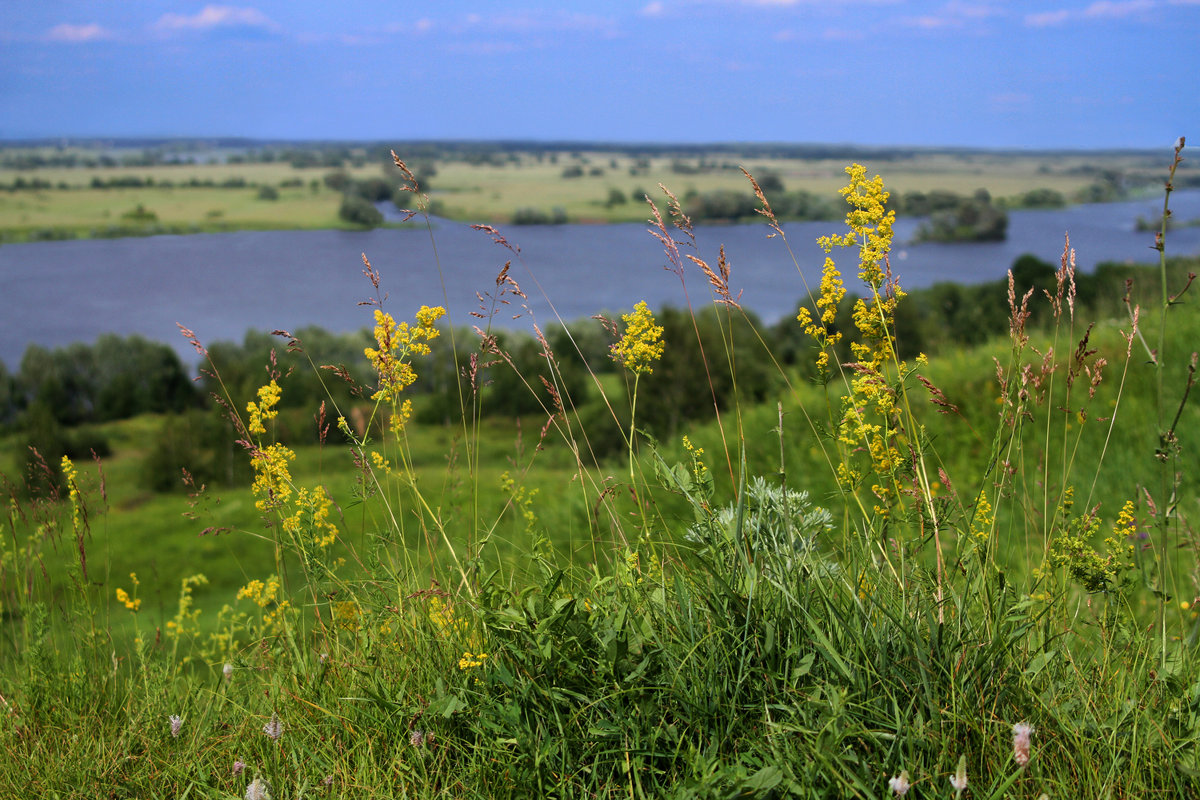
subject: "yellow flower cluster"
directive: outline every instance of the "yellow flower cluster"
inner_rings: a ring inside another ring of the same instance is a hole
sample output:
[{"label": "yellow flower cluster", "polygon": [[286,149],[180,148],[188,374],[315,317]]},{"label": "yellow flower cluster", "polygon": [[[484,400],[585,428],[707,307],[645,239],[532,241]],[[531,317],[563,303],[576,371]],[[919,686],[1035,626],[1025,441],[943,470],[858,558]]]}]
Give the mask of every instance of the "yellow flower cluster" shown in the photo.
[{"label": "yellow flower cluster", "polygon": [[139,610],[140,606],[141,600],[132,598],[123,588],[116,588],[116,597],[127,609],[135,612]]},{"label": "yellow flower cluster", "polygon": [[379,309],[374,311],[375,323],[374,335],[378,348],[366,348],[364,352],[379,376],[378,389],[371,399],[394,402],[402,391],[416,381],[417,376],[408,360],[413,356],[431,353],[428,342],[440,335],[435,323],[446,313],[444,308],[423,306],[417,312],[415,325],[410,327],[407,322],[396,323],[393,317]]},{"label": "yellow flower cluster", "polygon": [[69,457],[64,455],[61,461],[61,467],[64,478],[69,491],[69,498],[72,510],[72,520],[74,530],[78,531],[81,520],[82,499],[77,480],[77,471]]},{"label": "yellow flower cluster", "polygon": [[472,654],[468,651],[463,654],[458,663],[459,669],[464,671],[482,666],[488,657],[487,653]]},{"label": "yellow flower cluster", "polygon": [[465,632],[467,625],[467,621],[456,616],[451,605],[445,602],[440,597],[434,596],[429,599],[428,608],[429,619],[442,634],[448,636]]},{"label": "yellow flower cluster", "polygon": [[534,508],[534,499],[539,492],[538,488],[530,490],[523,486],[518,486],[507,470],[500,475],[500,484],[502,492],[511,499],[511,503],[525,521],[526,530],[531,532],[536,524],[537,518]]},{"label": "yellow flower cluster", "polygon": [[292,493],[292,482],[288,462],[295,460],[295,453],[285,446],[277,443],[252,453],[251,464],[255,472],[255,476],[252,486],[253,493],[259,498],[254,505],[261,511],[266,511],[285,505]]},{"label": "yellow flower cluster", "polygon": [[611,347],[611,355],[614,361],[636,375],[648,374],[652,373],[654,363],[662,357],[665,345],[661,340],[664,328],[655,324],[653,315],[644,300],[635,305],[633,313],[621,315],[625,326],[625,332],[621,339]]},{"label": "yellow flower cluster", "polygon": [[263,616],[262,621],[264,630],[277,633],[282,630],[286,615],[292,607],[289,601],[281,599],[282,595],[280,577],[271,575],[265,582],[257,579],[252,580],[237,592],[237,600],[249,599],[264,610],[273,605]]},{"label": "yellow flower cluster", "polygon": [[361,613],[358,604],[353,601],[343,601],[335,604],[332,611],[335,622],[341,627],[350,631],[357,631],[360,627],[360,623],[359,618]]},{"label": "yellow flower cluster", "polygon": [[1122,582],[1122,573],[1133,566],[1134,546],[1127,541],[1118,541],[1118,536],[1131,529],[1134,509],[1132,502],[1127,502],[1119,515],[1112,536],[1105,538],[1102,552],[1090,545],[1101,525],[1101,519],[1090,513],[1073,518],[1069,516],[1074,500],[1074,487],[1067,487],[1056,515],[1056,523],[1062,526],[1051,543],[1050,560],[1054,566],[1065,567],[1072,577],[1088,592],[1105,592],[1119,589]]},{"label": "yellow flower cluster", "polygon": [[708,471],[708,466],[703,462],[704,448],[695,446],[691,441],[689,437],[685,434],[683,437],[682,444],[685,450],[690,454],[693,478],[699,483]]},{"label": "yellow flower cluster", "polygon": [[847,243],[857,242],[860,247],[860,278],[868,285],[876,289],[880,288],[885,276],[880,265],[890,252],[895,218],[895,211],[884,211],[889,194],[884,188],[882,178],[877,175],[871,180],[867,180],[865,166],[853,164],[845,168],[851,182],[839,191],[853,208],[846,216],[846,222],[853,232],[842,239]]},{"label": "yellow flower cluster", "polygon": [[1133,500],[1127,500],[1118,515],[1117,521],[1114,525],[1114,535],[1118,537],[1134,538],[1137,533],[1137,527],[1135,517],[1135,506]]},{"label": "yellow flower cluster", "polygon": [[981,540],[989,539],[994,522],[994,510],[988,498],[986,491],[981,491],[976,503],[975,510],[970,525],[969,532],[972,537]]},{"label": "yellow flower cluster", "polygon": [[[116,598],[129,610],[136,613],[140,609],[141,599],[132,596],[122,588],[116,588]],[[130,573],[130,578],[134,587],[134,595],[136,595],[137,588],[140,583],[135,573]]]},{"label": "yellow flower cluster", "polygon": [[270,576],[266,582],[256,579],[252,580],[237,592],[237,600],[249,599],[261,607],[265,607],[276,600],[280,587],[280,579],[276,576]]},{"label": "yellow flower cluster", "polygon": [[204,574],[197,574],[182,579],[176,617],[166,623],[167,634],[175,638],[191,633],[199,633],[198,618],[202,609],[193,609],[194,601],[192,594],[194,587],[207,584],[208,580]]},{"label": "yellow flower cluster", "polygon": [[295,512],[283,520],[282,526],[285,531],[295,535],[307,530],[319,548],[324,548],[334,543],[337,537],[337,528],[329,519],[332,502],[326,492],[320,487],[311,490],[300,486],[294,504]]},{"label": "yellow flower cluster", "polygon": [[250,401],[247,405],[247,411],[250,417],[248,429],[251,434],[266,434],[264,422],[275,418],[278,414],[277,405],[281,395],[281,389],[273,378],[269,384],[260,387],[257,393],[259,402]]},{"label": "yellow flower cluster", "polygon": [[821,350],[817,358],[817,367],[822,375],[827,374],[829,354],[828,348],[838,343],[842,337],[842,333],[828,329],[836,320],[838,306],[846,293],[843,281],[834,261],[829,255],[833,246],[831,237],[820,237],[817,242],[827,253],[824,263],[819,295],[815,302],[820,315],[820,319],[815,322],[809,309],[804,307],[800,308],[797,318],[806,333],[814,338]]}]

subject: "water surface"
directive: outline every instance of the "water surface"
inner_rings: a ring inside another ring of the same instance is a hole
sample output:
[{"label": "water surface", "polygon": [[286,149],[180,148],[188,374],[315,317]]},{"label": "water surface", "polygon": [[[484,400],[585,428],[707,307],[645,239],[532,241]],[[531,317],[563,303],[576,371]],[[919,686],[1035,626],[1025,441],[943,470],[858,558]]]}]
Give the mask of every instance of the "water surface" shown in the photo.
[{"label": "water surface", "polygon": [[[357,304],[374,293],[362,273],[364,252],[382,275],[385,304],[397,317],[408,318],[420,304],[446,304],[456,324],[481,324],[469,314],[479,309],[478,292],[495,291],[495,276],[508,259],[538,323],[576,319],[604,311],[626,310],[643,298],[653,306],[685,303],[680,278],[666,270],[663,249],[641,224],[506,227],[503,232],[521,249],[518,256],[463,224],[437,220],[432,236],[425,230],[247,232],[3,245],[0,249],[0,358],[14,370],[29,342],[50,346],[93,340],[103,332],[136,333],[174,345],[189,362],[194,355],[178,333],[176,322],[192,328],[206,342],[241,338],[247,329],[295,328],[312,323],[340,332],[370,325],[370,310]],[[1027,252],[1057,264],[1068,231],[1081,269],[1086,271],[1103,261],[1154,262],[1153,234],[1135,232],[1136,217],[1161,214],[1161,197],[1136,201],[1052,210],[1011,212],[1007,242],[980,244],[907,244],[919,221],[905,218],[897,222],[893,266],[904,286],[913,288],[944,280],[976,282],[1001,278],[1017,256]],[[805,286],[781,239],[769,239],[764,225],[698,227],[696,254],[716,266],[718,245],[725,244],[732,267],[732,286],[743,293],[743,303],[770,322],[791,313]],[[839,223],[817,222],[784,225],[804,276],[815,287],[823,259],[814,239],[840,229]],[[1182,227],[1167,236],[1169,254],[1200,254],[1200,227]],[[1171,197],[1177,220],[1200,218],[1200,191],[1185,191]],[[531,317],[516,305],[503,308],[495,317],[496,325],[528,328]],[[684,275],[693,303],[707,302],[705,278],[694,268]],[[843,258],[839,264],[852,270],[853,262]]]}]

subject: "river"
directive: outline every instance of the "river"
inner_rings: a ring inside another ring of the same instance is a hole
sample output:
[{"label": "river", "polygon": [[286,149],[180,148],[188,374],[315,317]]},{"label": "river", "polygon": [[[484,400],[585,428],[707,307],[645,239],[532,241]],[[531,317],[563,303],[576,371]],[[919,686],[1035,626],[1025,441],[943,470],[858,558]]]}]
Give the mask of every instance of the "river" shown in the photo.
[{"label": "river", "polygon": [[[465,224],[436,220],[433,229],[381,229],[365,232],[325,231],[248,232],[0,245],[0,359],[15,370],[28,343],[56,346],[95,339],[100,333],[138,334],[172,344],[190,364],[196,359],[177,331],[176,322],[192,328],[203,341],[239,340],[247,329],[295,328],[312,323],[337,332],[370,325],[370,310],[358,304],[374,294],[361,269],[364,252],[381,275],[386,308],[407,319],[421,304],[448,306],[454,324],[477,324],[478,292],[495,291],[495,276],[507,259],[513,261],[510,273],[526,293],[532,317],[516,304],[501,308],[494,323],[509,328],[573,320],[603,311],[629,310],[639,299],[656,306],[685,303],[680,280],[667,270],[662,246],[639,224],[505,227],[504,232],[520,250],[519,257]],[[1001,278],[1019,255],[1028,252],[1057,265],[1068,231],[1082,271],[1104,261],[1154,262],[1153,234],[1135,231],[1135,220],[1161,213],[1162,197],[1051,210],[1011,212],[1007,242],[982,244],[910,244],[918,219],[898,220],[892,265],[904,287],[915,288],[946,280],[968,283]],[[732,268],[731,284],[747,306],[770,323],[790,313],[805,289],[781,239],[768,239],[766,225],[697,227],[698,255],[716,267],[718,245],[725,244]],[[838,222],[786,223],[787,238],[809,283],[815,288],[823,258],[815,238],[842,229]],[[1171,230],[1166,241],[1168,254],[1200,255],[1200,225]],[[1171,205],[1179,221],[1200,219],[1200,190],[1175,192]],[[694,303],[707,301],[707,282],[696,268],[684,275]],[[838,264],[852,270],[853,264],[844,256]]]}]

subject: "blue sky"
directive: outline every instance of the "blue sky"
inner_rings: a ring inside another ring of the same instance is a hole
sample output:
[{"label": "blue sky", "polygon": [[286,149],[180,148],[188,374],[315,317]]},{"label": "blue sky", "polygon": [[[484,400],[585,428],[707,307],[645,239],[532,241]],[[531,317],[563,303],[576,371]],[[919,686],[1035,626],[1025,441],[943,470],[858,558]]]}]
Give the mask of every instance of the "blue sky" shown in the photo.
[{"label": "blue sky", "polygon": [[1038,148],[1167,147],[1181,134],[1200,139],[1200,0],[1064,0],[1049,3],[966,0],[635,0],[487,3],[465,0],[381,3],[364,0],[249,0],[245,4],[142,0],[0,0],[0,138],[55,136],[240,136],[294,139],[497,139],[641,141],[782,141]]}]

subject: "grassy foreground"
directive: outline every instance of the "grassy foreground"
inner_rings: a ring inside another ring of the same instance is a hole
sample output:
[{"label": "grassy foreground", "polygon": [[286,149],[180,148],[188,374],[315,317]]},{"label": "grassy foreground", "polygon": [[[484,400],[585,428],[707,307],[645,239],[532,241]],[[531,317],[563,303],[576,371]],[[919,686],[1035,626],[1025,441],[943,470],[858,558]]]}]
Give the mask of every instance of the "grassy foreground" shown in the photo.
[{"label": "grassy foreground", "polygon": [[[672,355],[644,304],[624,316],[612,354],[627,372],[626,454],[597,465],[568,394],[556,391],[543,428],[507,466],[481,420],[473,382],[465,382],[457,425],[438,453],[417,429],[404,390],[420,379],[412,359],[440,343],[439,308],[424,306],[406,323],[378,308],[372,362],[374,415],[362,432],[326,408],[327,446],[294,451],[271,436],[286,378],[272,374],[254,398],[226,398],[255,470],[243,523],[254,542],[239,576],[211,575],[197,556],[161,626],[143,605],[142,581],[105,559],[102,508],[111,490],[83,465],[68,465],[61,496],[11,500],[0,561],[0,795],[67,797],[892,797],[1178,797],[1200,792],[1200,672],[1195,661],[1194,448],[1187,435],[1200,427],[1188,401],[1196,364],[1187,347],[1199,325],[1184,281],[1170,286],[1164,261],[1161,302],[1095,328],[1074,318],[1071,252],[1049,297],[1011,297],[1011,342],[997,352],[994,383],[949,392],[958,363],[898,360],[892,319],[904,296],[887,269],[892,230],[881,181],[849,168],[847,230],[819,242],[857,255],[862,283],[850,330],[832,328],[846,288],[831,260],[801,320],[823,381],[790,389],[777,406],[729,409],[680,442],[658,445],[637,431],[640,379]],[[698,273],[729,320],[741,311],[726,262],[691,250],[690,222],[670,202],[658,233],[682,280]],[[1024,308],[1050,302],[1056,324],[1047,332],[1026,331]],[[194,597],[220,580],[227,604],[202,619]],[[506,360],[481,321],[480,360]],[[738,371],[724,352],[707,352],[710,369]],[[519,559],[495,549],[497,539],[517,540]],[[496,287],[519,299],[519,287],[503,272]],[[535,494],[542,471],[563,490]],[[766,224],[791,248],[764,201]],[[418,205],[428,202],[398,160]]]}]

